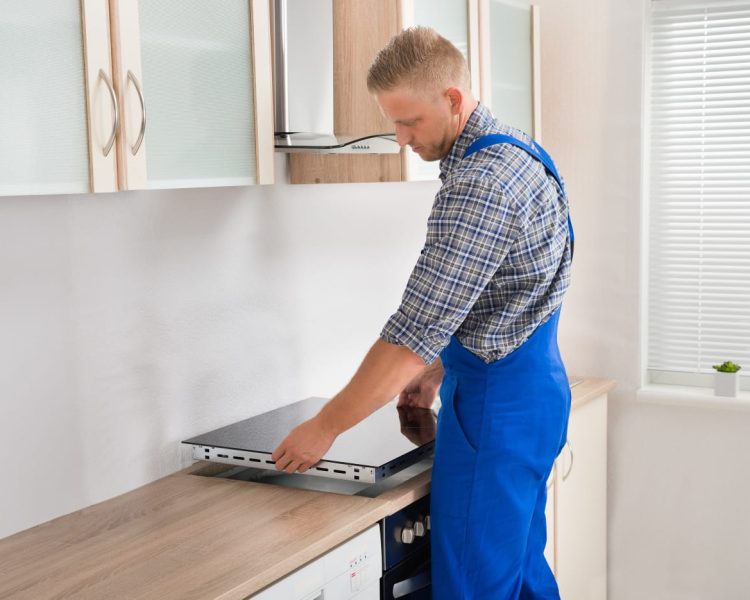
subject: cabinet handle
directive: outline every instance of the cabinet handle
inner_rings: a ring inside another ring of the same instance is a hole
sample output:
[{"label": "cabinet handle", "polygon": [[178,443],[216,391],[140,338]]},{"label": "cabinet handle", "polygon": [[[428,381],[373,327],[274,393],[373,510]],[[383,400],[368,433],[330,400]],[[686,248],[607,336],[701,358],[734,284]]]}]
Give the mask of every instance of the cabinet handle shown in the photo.
[{"label": "cabinet handle", "polygon": [[114,116],[112,128],[107,144],[102,148],[103,154],[105,157],[109,154],[114,143],[117,131],[119,127],[119,109],[115,92],[109,77],[101,68],[99,71],[99,76],[105,83],[109,92],[112,104]]},{"label": "cabinet handle", "polygon": [[570,456],[570,463],[566,472],[563,474],[562,479],[564,481],[567,479],[571,472],[573,467],[574,457],[573,451],[569,441],[567,439],[566,443]]},{"label": "cabinet handle", "polygon": [[144,98],[141,87],[139,82],[131,70],[128,70],[127,76],[128,80],[132,82],[138,94],[142,116],[140,130],[135,144],[131,145],[131,151],[133,155],[136,155],[141,146],[145,134],[146,124],[146,111]]}]

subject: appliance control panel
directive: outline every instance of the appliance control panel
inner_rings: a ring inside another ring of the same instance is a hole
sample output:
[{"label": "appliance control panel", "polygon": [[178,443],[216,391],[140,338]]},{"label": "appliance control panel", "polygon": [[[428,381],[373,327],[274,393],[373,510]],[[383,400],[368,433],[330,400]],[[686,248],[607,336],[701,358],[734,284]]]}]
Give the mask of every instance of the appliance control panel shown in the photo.
[{"label": "appliance control panel", "polygon": [[363,551],[350,559],[349,566],[349,571],[350,591],[355,592],[359,591],[379,578],[380,573],[374,571],[369,551]]},{"label": "appliance control panel", "polygon": [[251,600],[317,600],[321,598],[328,600],[375,600],[379,598],[379,580],[382,573],[380,528],[377,524],[366,530],[254,595]]},{"label": "appliance control panel", "polygon": [[409,505],[403,509],[387,517],[382,521],[383,531],[383,563],[385,569],[389,569],[430,542],[430,518],[429,514],[430,500],[428,495]]}]

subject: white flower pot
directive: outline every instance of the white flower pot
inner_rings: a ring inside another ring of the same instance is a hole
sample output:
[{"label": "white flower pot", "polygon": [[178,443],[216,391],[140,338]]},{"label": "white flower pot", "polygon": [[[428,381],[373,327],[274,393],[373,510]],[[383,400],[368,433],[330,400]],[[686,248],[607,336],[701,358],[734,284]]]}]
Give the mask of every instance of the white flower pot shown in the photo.
[{"label": "white flower pot", "polygon": [[734,397],[738,396],[739,386],[739,375],[737,372],[733,373],[719,372],[715,373],[715,396]]}]

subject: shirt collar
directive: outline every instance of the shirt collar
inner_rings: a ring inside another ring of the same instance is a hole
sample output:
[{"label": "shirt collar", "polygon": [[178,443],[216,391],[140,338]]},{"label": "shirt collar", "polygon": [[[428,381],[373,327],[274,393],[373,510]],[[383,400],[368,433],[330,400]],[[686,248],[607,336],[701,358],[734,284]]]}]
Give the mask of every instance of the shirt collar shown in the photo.
[{"label": "shirt collar", "polygon": [[466,150],[474,140],[480,137],[489,131],[495,124],[494,119],[489,109],[479,103],[468,119],[462,131],[454,142],[448,153],[440,162],[440,178],[443,182],[450,172],[456,167],[463,157]]}]

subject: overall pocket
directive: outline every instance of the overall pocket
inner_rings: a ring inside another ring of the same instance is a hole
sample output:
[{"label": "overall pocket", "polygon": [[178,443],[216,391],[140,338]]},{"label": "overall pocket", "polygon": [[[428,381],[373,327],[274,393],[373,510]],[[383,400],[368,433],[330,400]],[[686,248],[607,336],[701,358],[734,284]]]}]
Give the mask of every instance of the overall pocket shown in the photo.
[{"label": "overall pocket", "polygon": [[466,424],[464,413],[459,411],[458,405],[461,403],[460,392],[458,381],[455,375],[446,373],[441,387],[440,394],[442,407],[441,410],[441,417],[443,420],[443,435],[448,443],[455,445],[464,446],[476,455],[478,444],[471,439],[479,440],[479,431],[476,432],[476,436],[467,434]]}]

